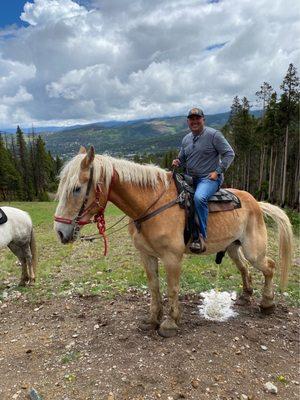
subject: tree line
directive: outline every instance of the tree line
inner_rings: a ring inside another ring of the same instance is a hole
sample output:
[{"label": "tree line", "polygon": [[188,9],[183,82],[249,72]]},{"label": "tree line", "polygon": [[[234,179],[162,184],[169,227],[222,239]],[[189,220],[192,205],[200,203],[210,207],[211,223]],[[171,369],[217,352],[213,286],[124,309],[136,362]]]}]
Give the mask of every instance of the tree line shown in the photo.
[{"label": "tree line", "polygon": [[15,135],[0,135],[0,201],[20,200],[29,201],[37,200],[42,201],[49,200],[48,193],[56,191],[57,185],[57,176],[63,164],[62,160],[57,156],[54,158],[46,149],[45,143],[39,134],[37,137],[34,132],[25,139],[23,132],[18,125]]},{"label": "tree line", "polygon": [[299,79],[295,66],[291,63],[280,87],[281,93],[276,93],[268,82],[264,82],[256,94],[262,113],[260,118],[255,118],[251,115],[249,102],[247,98],[240,99],[236,96],[233,101],[229,120],[222,130],[235,149],[236,155],[234,162],[226,174],[226,185],[245,190],[251,193],[258,199],[278,204],[282,207],[288,206],[299,210],[300,149],[299,144],[299,101],[300,97],[299,86]]}]

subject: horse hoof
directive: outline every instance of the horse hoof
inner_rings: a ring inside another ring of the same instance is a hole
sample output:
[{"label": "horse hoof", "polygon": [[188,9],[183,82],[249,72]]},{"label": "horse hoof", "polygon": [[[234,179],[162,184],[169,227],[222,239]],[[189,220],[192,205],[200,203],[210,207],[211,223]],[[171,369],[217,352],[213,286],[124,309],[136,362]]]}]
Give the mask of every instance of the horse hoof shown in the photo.
[{"label": "horse hoof", "polygon": [[160,325],[156,322],[149,320],[146,319],[146,320],[141,321],[141,322],[138,327],[139,327],[140,330],[144,331],[148,331],[157,330],[159,326]]},{"label": "horse hoof", "polygon": [[241,306],[249,305],[251,302],[251,300],[249,296],[246,296],[242,294],[242,295],[239,296],[235,302],[236,305]]},{"label": "horse hoof", "polygon": [[160,327],[158,330],[158,334],[162,337],[166,338],[170,338],[176,336],[177,334],[177,329],[167,329]]},{"label": "horse hoof", "polygon": [[268,307],[265,307],[261,305],[260,304],[260,309],[261,313],[265,315],[269,315],[273,313],[274,313],[275,309],[275,304],[272,305]]},{"label": "horse hoof", "polygon": [[163,321],[158,330],[158,334],[163,337],[166,338],[175,337],[178,331],[178,327],[174,320],[168,318]]}]

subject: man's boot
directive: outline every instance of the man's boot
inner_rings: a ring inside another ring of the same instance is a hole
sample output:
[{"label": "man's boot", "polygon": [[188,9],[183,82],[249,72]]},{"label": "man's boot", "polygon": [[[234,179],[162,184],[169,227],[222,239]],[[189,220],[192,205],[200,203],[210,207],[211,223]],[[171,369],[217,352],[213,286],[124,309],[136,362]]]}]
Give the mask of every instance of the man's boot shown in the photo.
[{"label": "man's boot", "polygon": [[195,240],[190,244],[189,248],[191,252],[198,254],[202,253],[206,251],[206,245],[205,240],[201,234],[200,234],[199,238]]}]

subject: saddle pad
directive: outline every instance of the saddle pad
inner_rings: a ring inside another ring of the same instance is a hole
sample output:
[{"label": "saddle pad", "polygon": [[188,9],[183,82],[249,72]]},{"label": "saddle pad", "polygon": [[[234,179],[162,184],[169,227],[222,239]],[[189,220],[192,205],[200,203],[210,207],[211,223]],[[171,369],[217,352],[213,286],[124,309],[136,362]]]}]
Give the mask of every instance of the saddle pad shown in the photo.
[{"label": "saddle pad", "polygon": [[6,223],[7,221],[7,217],[3,210],[0,208],[0,225]]},{"label": "saddle pad", "polygon": [[222,202],[217,202],[209,201],[208,206],[209,213],[214,212],[230,211],[236,209],[236,208],[240,208],[242,207],[237,207],[235,203],[230,201],[225,202],[221,203]]},{"label": "saddle pad", "polygon": [[229,191],[225,189],[219,189],[221,190],[217,191],[214,195],[210,197],[208,202],[209,212],[213,212],[228,211],[238,208],[241,208],[241,204],[240,200],[236,195]]}]

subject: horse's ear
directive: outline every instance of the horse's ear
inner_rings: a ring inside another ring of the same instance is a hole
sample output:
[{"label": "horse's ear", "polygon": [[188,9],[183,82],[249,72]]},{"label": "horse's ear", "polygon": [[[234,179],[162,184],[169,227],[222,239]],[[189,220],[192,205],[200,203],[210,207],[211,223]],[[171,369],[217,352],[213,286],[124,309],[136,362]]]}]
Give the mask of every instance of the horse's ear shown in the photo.
[{"label": "horse's ear", "polygon": [[84,158],[81,163],[81,169],[87,169],[93,161],[95,156],[95,150],[93,146],[92,145]]},{"label": "horse's ear", "polygon": [[84,146],[80,146],[79,153],[77,154],[86,154],[87,152],[85,147]]}]

